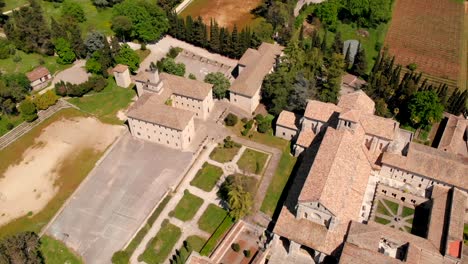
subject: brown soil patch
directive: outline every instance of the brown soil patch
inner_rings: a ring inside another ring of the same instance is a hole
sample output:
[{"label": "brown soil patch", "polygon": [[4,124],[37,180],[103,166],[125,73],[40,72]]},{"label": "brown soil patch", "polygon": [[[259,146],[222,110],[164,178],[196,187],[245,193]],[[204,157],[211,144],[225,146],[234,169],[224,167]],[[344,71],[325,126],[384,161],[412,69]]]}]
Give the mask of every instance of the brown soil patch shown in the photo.
[{"label": "brown soil patch", "polygon": [[209,25],[212,18],[216,20],[220,26],[232,28],[236,24],[239,30],[249,25],[256,17],[250,13],[250,11],[260,5],[262,1],[260,0],[245,0],[241,1],[237,0],[195,0],[180,13],[183,16],[191,15],[194,19],[199,16],[203,17],[203,21]]},{"label": "brown soil patch", "polygon": [[47,126],[28,149],[22,155],[22,159],[19,163],[10,165],[0,177],[0,226],[14,219],[26,215],[29,211],[33,214],[43,209],[56,194],[59,188],[56,183],[58,179],[66,176],[59,172],[66,161],[74,158],[85,150],[90,150],[102,152],[113,142],[122,131],[122,127],[103,124],[96,119],[90,117],[84,118],[80,117],[71,119],[62,119]]},{"label": "brown soil patch", "polygon": [[385,43],[389,50],[390,54],[396,55],[396,63],[406,66],[411,63],[416,63],[419,70],[434,76],[456,80],[459,78],[460,70],[460,63],[464,9],[464,4],[452,0],[397,0],[395,4],[391,25],[386,37]]}]

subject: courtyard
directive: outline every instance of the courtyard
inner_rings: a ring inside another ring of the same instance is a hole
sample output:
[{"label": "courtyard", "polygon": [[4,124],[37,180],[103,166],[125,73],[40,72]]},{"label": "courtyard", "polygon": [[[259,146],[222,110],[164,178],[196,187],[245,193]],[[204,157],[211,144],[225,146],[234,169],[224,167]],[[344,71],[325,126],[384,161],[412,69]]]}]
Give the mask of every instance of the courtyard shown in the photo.
[{"label": "courtyard", "polygon": [[228,79],[232,79],[231,74],[234,68],[232,65],[228,65],[196,54],[186,50],[181,51],[175,59],[176,63],[183,63],[186,67],[186,78],[191,74],[195,75],[196,79],[203,81],[208,73],[216,72],[220,72],[224,74]]},{"label": "courtyard", "polygon": [[103,160],[99,163],[72,197],[68,204],[47,229],[46,233],[65,242],[66,245],[80,254],[86,263],[105,263],[109,262],[113,253],[123,247],[130,239],[168,190],[180,180],[187,165],[181,167],[181,164],[189,164],[193,153],[182,152],[147,142],[135,139],[127,132],[113,148]]},{"label": "courtyard", "polygon": [[[142,242],[141,254],[137,249],[132,259],[136,258],[147,263],[160,263],[167,262],[168,258],[174,260],[179,259],[186,260],[192,250],[208,257],[235,221],[229,215],[225,203],[218,197],[218,192],[223,182],[230,177],[236,177],[254,197],[263,174],[271,155],[262,151],[249,148],[232,140],[224,141],[224,143],[210,143],[200,155],[196,163],[175,192],[172,199],[163,211],[155,226],[160,222],[160,228],[155,227],[156,234],[151,237],[150,233]],[[252,248],[252,254],[256,251],[255,247],[244,241],[242,243],[244,247]]]},{"label": "courtyard", "polygon": [[411,233],[415,212],[415,208],[411,205],[399,202],[386,197],[378,196],[374,202],[373,217],[373,221],[406,232]]}]

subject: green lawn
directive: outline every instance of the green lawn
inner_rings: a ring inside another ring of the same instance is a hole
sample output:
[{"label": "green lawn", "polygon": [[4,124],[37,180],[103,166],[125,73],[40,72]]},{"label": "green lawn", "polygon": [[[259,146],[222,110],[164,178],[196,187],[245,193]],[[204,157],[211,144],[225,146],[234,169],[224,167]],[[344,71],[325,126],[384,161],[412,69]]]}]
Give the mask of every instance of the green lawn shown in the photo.
[{"label": "green lawn", "polygon": [[274,136],[271,131],[268,133],[260,133],[256,131],[253,131],[249,132],[248,136],[243,136],[240,132],[244,129],[243,126],[244,125],[242,122],[238,122],[235,126],[231,127],[229,127],[237,136],[242,137],[249,140],[265,145],[282,150],[285,150],[289,145],[290,141]]},{"label": "green lawn", "polygon": [[210,192],[213,188],[223,173],[222,169],[216,166],[209,164],[205,162],[203,166],[197,173],[195,177],[191,182],[190,184],[199,188],[207,192]]},{"label": "green lawn", "polygon": [[248,148],[247,147],[237,163],[238,166],[240,170],[245,171],[250,173],[261,174],[262,174],[264,168],[266,164],[266,162],[269,156],[268,154],[261,152]]},{"label": "green lawn", "polygon": [[144,252],[138,257],[138,261],[143,261],[149,264],[161,263],[168,257],[172,250],[174,246],[180,237],[182,233],[180,228],[170,223],[168,219],[165,219],[163,222],[159,231],[153,239],[148,243],[146,248]]},{"label": "green lawn", "polygon": [[[364,30],[368,31],[369,35],[368,37],[364,37],[357,34],[357,28],[349,24],[338,23],[336,31],[341,33],[343,41],[354,39],[360,41],[362,47],[365,51],[368,64],[368,71],[370,71],[378,54],[378,50],[376,48],[377,43],[381,43],[380,44],[382,48],[388,28],[388,24],[381,24],[375,28],[367,29],[366,27]],[[327,35],[327,42],[330,46],[332,42],[333,44],[334,34],[333,32],[329,31]],[[323,31],[322,36],[323,38]]]},{"label": "green lawn", "polygon": [[15,127],[20,124],[23,120],[22,119],[19,115],[17,116],[9,116],[4,115],[0,116],[0,136],[4,135],[5,134],[10,131],[7,127],[8,123],[10,123]]},{"label": "green lawn", "polygon": [[218,226],[216,230],[208,240],[203,247],[200,252],[200,254],[204,256],[208,256],[215,248],[219,242],[225,234],[231,227],[234,223],[234,221],[230,216],[226,215],[226,216],[219,226]]},{"label": "green lawn", "polygon": [[288,150],[283,152],[281,158],[272,180],[269,186],[265,197],[261,206],[260,210],[271,217],[272,217],[275,210],[278,205],[281,195],[285,187],[297,160],[298,159],[291,155]]},{"label": "green lawn", "polygon": [[183,221],[187,221],[192,219],[197,212],[200,207],[203,203],[203,199],[197,196],[192,194],[187,190],[186,189],[183,196],[175,208],[169,215]]},{"label": "green lawn", "polygon": [[213,233],[227,215],[228,213],[227,211],[213,204],[210,204],[200,218],[198,222],[198,225],[200,229],[209,233]]},{"label": "green lawn", "polygon": [[404,217],[412,215],[414,215],[415,211],[414,209],[404,206],[403,207],[401,216]]},{"label": "green lawn", "polygon": [[9,11],[10,10],[21,6],[28,3],[28,1],[26,0],[5,0],[5,7],[3,8],[3,12]]},{"label": "green lawn", "polygon": [[399,204],[395,202],[385,199],[384,200],[384,201],[387,206],[391,211],[395,216],[398,212]]},{"label": "green lawn", "polygon": [[[25,73],[32,70],[36,67],[41,65],[41,63],[53,74],[60,70],[66,69],[72,65],[61,65],[56,62],[57,57],[49,56],[43,56],[39,54],[33,53],[28,54],[18,50],[16,50],[16,54],[11,56],[6,59],[0,59],[0,71],[7,73],[13,73],[18,72]],[[13,60],[16,58],[21,58],[17,63]]]},{"label": "green lawn", "polygon": [[374,220],[375,222],[385,225],[389,224],[391,221],[383,218],[377,217],[375,217]]},{"label": "green lawn", "polygon": [[170,200],[172,196],[171,195],[167,195],[154,211],[150,217],[148,219],[147,223],[140,229],[136,235],[125,249],[129,254],[130,255],[132,255],[135,250],[141,242],[148,232],[162,211]]},{"label": "green lawn", "polygon": [[[110,8],[98,9],[93,5],[91,0],[72,0],[75,2],[79,3],[83,9],[86,16],[86,21],[81,23],[81,27],[83,34],[95,30],[99,31],[107,35],[112,35],[113,33],[111,29],[110,30],[112,15],[112,9]],[[41,5],[49,21],[51,16],[55,18],[55,19],[59,19],[61,15],[61,11],[60,4],[52,2],[40,1]]]},{"label": "green lawn", "polygon": [[[192,251],[199,252],[202,248],[206,242],[206,239],[196,235],[194,235],[187,237],[188,238],[184,241],[184,246],[178,250],[179,254],[184,263],[186,261]],[[188,251],[186,246],[185,245],[188,245],[188,249],[191,251]],[[173,255],[172,259],[175,259],[175,255]]]},{"label": "green lawn", "polygon": [[382,203],[381,201],[378,201],[377,206],[377,212],[382,214],[387,215],[389,214],[386,208]]},{"label": "green lawn", "polygon": [[78,107],[82,110],[95,116],[103,122],[111,124],[123,124],[124,122],[117,117],[118,110],[126,109],[136,94],[134,90],[130,88],[122,88],[117,86],[113,78],[111,76],[108,80],[109,84],[105,89],[98,93],[92,93],[81,97],[71,98],[67,100]]},{"label": "green lawn", "polygon": [[414,218],[409,218],[411,219],[406,219],[405,221],[410,224],[414,224],[413,223]]},{"label": "green lawn", "polygon": [[[7,224],[0,227],[0,237],[2,237],[24,231],[33,231],[37,233],[44,227],[57,212],[63,204],[79,185],[92,169],[97,161],[102,155],[104,151],[98,152],[91,149],[86,149],[69,157],[65,157],[60,167],[57,168],[58,177],[55,183],[58,189],[56,194],[43,209],[32,216],[27,216],[21,217]],[[0,175],[2,175],[11,164],[15,164],[22,160],[23,153],[34,144],[35,139],[40,136],[43,129],[52,123],[62,118],[82,117],[87,115],[75,109],[69,108],[60,111],[34,128],[30,131],[4,149],[0,151]]]},{"label": "green lawn", "polygon": [[84,262],[77,256],[61,242],[53,238],[46,235],[41,238],[40,241],[41,242],[40,249],[44,257],[45,263],[50,264],[65,264],[63,263],[72,264],[80,264]]},{"label": "green lawn", "polygon": [[239,147],[225,148],[220,143],[210,154],[210,159],[223,163],[230,162],[238,152],[240,148]]}]

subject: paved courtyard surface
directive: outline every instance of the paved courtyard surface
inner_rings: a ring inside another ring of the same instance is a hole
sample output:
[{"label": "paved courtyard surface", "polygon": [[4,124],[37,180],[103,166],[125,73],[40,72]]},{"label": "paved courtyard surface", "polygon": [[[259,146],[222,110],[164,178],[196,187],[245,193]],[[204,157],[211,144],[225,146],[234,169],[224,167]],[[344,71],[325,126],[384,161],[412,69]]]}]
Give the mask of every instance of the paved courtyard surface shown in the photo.
[{"label": "paved courtyard surface", "polygon": [[182,174],[192,158],[192,152],[182,152],[151,143],[135,139],[128,132],[120,139],[109,153],[82,184],[75,195],[71,198],[69,203],[53,222],[45,232],[63,241],[71,248],[80,254],[86,263],[109,263],[113,253],[123,247],[131,238],[144,220],[168,189],[176,185],[183,176]]}]

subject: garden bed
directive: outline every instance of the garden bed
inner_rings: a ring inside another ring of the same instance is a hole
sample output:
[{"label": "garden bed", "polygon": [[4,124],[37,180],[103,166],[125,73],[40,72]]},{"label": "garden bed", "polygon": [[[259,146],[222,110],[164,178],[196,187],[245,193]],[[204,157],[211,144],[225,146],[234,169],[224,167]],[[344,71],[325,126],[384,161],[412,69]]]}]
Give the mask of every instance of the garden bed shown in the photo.
[{"label": "garden bed", "polygon": [[178,219],[182,221],[188,221],[192,219],[195,215],[200,207],[203,203],[203,199],[197,196],[192,194],[187,190],[186,189],[183,196],[173,211],[169,213],[170,216]]},{"label": "garden bed", "polygon": [[195,186],[207,192],[210,192],[216,184],[219,179],[222,175],[223,173],[222,169],[216,166],[209,164],[205,162],[203,166],[197,173],[195,177],[190,183],[193,186]]}]

